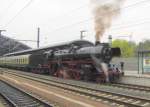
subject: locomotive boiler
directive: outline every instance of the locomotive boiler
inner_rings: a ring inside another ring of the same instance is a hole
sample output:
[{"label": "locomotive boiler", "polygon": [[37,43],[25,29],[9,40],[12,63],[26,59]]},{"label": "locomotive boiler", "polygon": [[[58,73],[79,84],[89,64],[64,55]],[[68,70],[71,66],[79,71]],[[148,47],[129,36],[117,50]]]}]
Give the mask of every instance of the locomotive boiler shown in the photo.
[{"label": "locomotive boiler", "polygon": [[88,41],[82,40],[76,40],[78,41],[74,41],[66,43],[50,46],[42,48],[13,53],[7,54],[0,58],[0,65],[3,67],[7,67],[11,68],[24,70],[30,72],[38,73],[42,73],[54,76],[61,78],[71,79],[88,81],[105,82],[113,82],[117,80],[121,77],[122,73],[119,69],[114,69],[109,67],[110,62],[112,58],[116,56],[116,57],[121,55],[120,48],[111,48],[108,43],[100,43],[96,45]]}]

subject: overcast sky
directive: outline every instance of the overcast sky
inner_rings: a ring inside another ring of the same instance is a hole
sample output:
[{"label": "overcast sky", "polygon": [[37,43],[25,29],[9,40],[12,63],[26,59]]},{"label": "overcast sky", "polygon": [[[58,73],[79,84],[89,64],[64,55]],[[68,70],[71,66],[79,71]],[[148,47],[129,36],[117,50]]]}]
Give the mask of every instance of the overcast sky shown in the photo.
[{"label": "overcast sky", "polygon": [[[37,27],[40,27],[41,29],[40,45],[43,46],[49,45],[54,43],[58,43],[67,41],[79,39],[81,30],[86,30],[85,37],[84,39],[94,42],[94,34],[95,34],[93,29],[94,27],[90,5],[90,0],[0,0],[0,29],[8,30],[2,34],[15,39],[22,40],[36,40],[37,36]],[[150,39],[150,0],[126,0],[122,8],[121,14],[115,19],[113,19],[113,23],[110,29],[107,30],[102,39],[102,41],[107,42],[108,35],[112,35],[114,39],[118,39],[116,38],[130,40],[138,42],[146,39]],[[32,42],[22,42],[34,48],[36,47],[36,43]],[[102,0],[105,2],[107,0]],[[21,8],[26,7],[23,9]]]}]

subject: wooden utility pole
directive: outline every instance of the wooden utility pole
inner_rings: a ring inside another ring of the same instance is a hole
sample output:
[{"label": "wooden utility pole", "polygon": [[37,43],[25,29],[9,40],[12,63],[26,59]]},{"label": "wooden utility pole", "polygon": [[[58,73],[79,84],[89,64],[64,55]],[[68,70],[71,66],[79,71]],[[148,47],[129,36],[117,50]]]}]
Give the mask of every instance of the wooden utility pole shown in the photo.
[{"label": "wooden utility pole", "polygon": [[80,32],[80,39],[82,40],[85,36],[82,34],[87,31],[83,30],[81,31]]},{"label": "wooden utility pole", "polygon": [[112,35],[109,35],[108,39],[109,41],[109,45],[112,46]]},{"label": "wooden utility pole", "polygon": [[40,40],[40,28],[38,26],[37,38],[37,48],[39,48]]}]

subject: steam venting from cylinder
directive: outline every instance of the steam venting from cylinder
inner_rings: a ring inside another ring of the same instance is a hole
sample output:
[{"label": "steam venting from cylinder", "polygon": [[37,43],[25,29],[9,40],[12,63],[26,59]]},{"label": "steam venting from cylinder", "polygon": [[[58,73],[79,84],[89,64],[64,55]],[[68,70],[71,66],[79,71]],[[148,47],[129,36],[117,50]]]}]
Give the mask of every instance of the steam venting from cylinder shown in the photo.
[{"label": "steam venting from cylinder", "polygon": [[94,16],[95,30],[95,35],[96,43],[100,43],[101,38],[104,33],[106,29],[110,27],[112,22],[112,19],[116,17],[120,14],[121,7],[122,5],[124,0],[107,0],[109,1],[105,0],[91,0],[92,10],[94,11],[92,11]]}]

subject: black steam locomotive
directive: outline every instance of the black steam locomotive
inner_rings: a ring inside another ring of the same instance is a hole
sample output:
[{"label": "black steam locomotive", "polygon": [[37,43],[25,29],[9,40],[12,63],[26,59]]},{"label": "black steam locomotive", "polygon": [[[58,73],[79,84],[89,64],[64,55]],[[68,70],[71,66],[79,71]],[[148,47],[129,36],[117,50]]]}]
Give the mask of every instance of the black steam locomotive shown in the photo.
[{"label": "black steam locomotive", "polygon": [[122,74],[122,72],[118,69],[114,69],[109,67],[109,64],[112,58],[116,56],[120,56],[121,52],[120,53],[120,48],[111,48],[108,43],[100,43],[96,45],[88,41],[82,40],[76,40],[78,41],[74,41],[57,45],[36,49],[28,50],[20,52],[11,53],[7,54],[2,57],[0,57],[0,66],[2,67],[6,67],[15,69],[24,70],[30,72],[46,74],[52,75],[57,77],[70,79],[81,80],[89,81],[106,82],[112,82],[117,80]]}]

